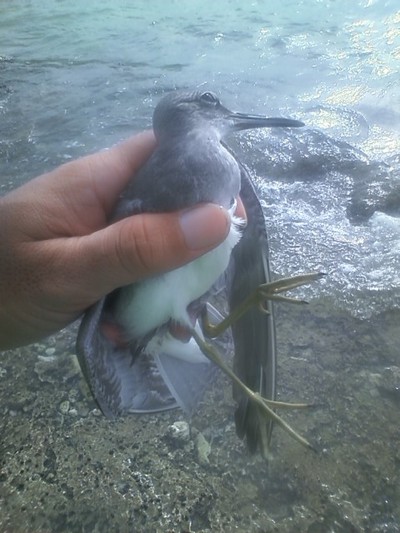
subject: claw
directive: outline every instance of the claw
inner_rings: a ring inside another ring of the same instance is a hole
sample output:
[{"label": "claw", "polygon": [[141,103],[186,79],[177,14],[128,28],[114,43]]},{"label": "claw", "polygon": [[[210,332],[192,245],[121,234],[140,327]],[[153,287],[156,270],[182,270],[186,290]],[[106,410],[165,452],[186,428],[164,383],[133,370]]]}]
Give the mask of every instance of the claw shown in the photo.
[{"label": "claw", "polygon": [[313,282],[318,280],[325,276],[325,273],[317,272],[319,273],[312,273],[304,274],[287,278],[283,278],[273,282],[264,284],[259,286],[253,296],[259,300],[271,300],[299,304],[307,304],[307,301],[281,295],[282,292],[285,292]]},{"label": "claw", "polygon": [[[215,346],[207,342],[193,329],[192,331],[193,337],[204,355],[217,365],[247,396],[251,402],[254,402],[257,406],[260,419],[260,428],[264,428],[269,423],[271,419],[302,445],[314,451],[316,451],[312,444],[298,433],[273,410],[273,408],[305,408],[310,407],[310,404],[293,404],[268,400],[264,398],[258,393],[253,391],[247,387],[224,361]],[[268,449],[262,450],[264,457],[268,457]]]},{"label": "claw", "polygon": [[[268,439],[266,433],[266,427],[272,421],[281,427],[302,445],[315,451],[314,447],[303,437],[298,433],[273,410],[279,408],[305,408],[311,406],[307,404],[293,404],[268,400],[245,385],[221,357],[216,347],[207,342],[193,329],[192,334],[203,354],[216,364],[242,391],[257,408],[257,415],[259,419],[260,445],[262,455],[267,458],[269,454],[268,449]],[[315,281],[322,278],[326,274],[320,273],[309,273],[282,279],[261,285],[254,291],[223,320],[218,325],[211,324],[208,318],[206,307],[202,315],[202,333],[209,338],[214,338],[220,335],[233,324],[254,305],[264,314],[271,314],[266,302],[270,300],[301,304],[307,303],[306,301],[290,297],[283,296],[281,293]]]},{"label": "claw", "polygon": [[327,274],[319,272],[317,273],[309,273],[282,279],[261,285],[253,292],[223,320],[218,325],[211,324],[207,316],[207,310],[205,309],[202,315],[202,329],[205,335],[209,338],[215,338],[223,333],[237,320],[249,310],[252,306],[256,305],[260,311],[265,314],[270,314],[265,301],[270,300],[298,304],[307,304],[307,301],[281,295],[281,293],[293,289],[320,279]]}]

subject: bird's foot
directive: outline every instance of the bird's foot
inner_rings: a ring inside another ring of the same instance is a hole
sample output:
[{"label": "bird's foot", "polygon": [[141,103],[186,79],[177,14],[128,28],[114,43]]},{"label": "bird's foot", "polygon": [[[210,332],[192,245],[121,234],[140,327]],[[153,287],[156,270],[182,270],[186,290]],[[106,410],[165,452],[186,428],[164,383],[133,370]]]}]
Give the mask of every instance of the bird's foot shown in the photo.
[{"label": "bird's foot", "polygon": [[262,312],[269,313],[265,301],[278,301],[303,305],[309,303],[305,300],[285,296],[280,293],[282,293],[316,281],[325,276],[325,273],[318,272],[316,273],[311,273],[303,274],[286,278],[282,278],[276,281],[260,285],[250,296],[253,305],[257,305]]},{"label": "bird's foot", "polygon": [[[295,404],[269,400],[258,393],[253,391],[243,383],[228,365],[224,361],[216,347],[205,340],[193,329],[192,331],[193,337],[204,355],[218,366],[242,391],[257,407],[258,415],[260,420],[259,431],[266,431],[267,426],[272,420],[302,445],[310,449],[315,450],[313,446],[303,437],[298,433],[273,410],[279,408],[304,408],[311,407],[311,404],[297,403]],[[265,443],[264,450],[260,450],[265,458],[268,454],[268,443],[269,439],[266,436],[260,440]]]},{"label": "bird's foot", "polygon": [[244,301],[231,311],[227,317],[217,324],[211,324],[208,316],[206,307],[204,308],[202,316],[202,329],[205,335],[210,338],[216,338],[227,330],[231,325],[248,311],[251,307],[256,306],[264,313],[269,313],[267,302],[272,301],[288,302],[298,304],[304,304],[308,303],[307,301],[282,295],[282,293],[310,283],[318,280],[326,275],[318,271],[317,273],[309,273],[291,277],[279,279],[279,280],[263,284],[256,288]]}]

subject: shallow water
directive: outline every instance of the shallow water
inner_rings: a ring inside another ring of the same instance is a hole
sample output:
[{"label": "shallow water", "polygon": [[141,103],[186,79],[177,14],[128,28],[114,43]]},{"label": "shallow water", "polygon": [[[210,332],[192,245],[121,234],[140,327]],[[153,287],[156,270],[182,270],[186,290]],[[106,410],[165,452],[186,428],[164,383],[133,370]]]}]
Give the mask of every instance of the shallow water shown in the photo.
[{"label": "shallow water", "polygon": [[[229,394],[217,411],[210,403],[196,423],[213,445],[208,464],[200,464],[192,440],[179,447],[169,439],[168,426],[181,415],[175,414],[111,423],[95,416],[94,407],[78,388],[82,380],[69,365],[73,359],[74,330],[66,331],[46,343],[4,355],[1,376],[2,396],[3,472],[0,476],[4,531],[93,531],[190,530],[183,506],[173,504],[186,494],[192,531],[399,531],[398,420],[400,372],[398,323],[400,302],[400,98],[398,76],[400,57],[400,13],[397,1],[260,1],[122,2],[103,3],[93,0],[84,3],[9,1],[0,3],[0,190],[2,194],[38,174],[68,160],[109,145],[150,125],[152,110],[163,92],[176,88],[203,86],[219,92],[225,105],[239,111],[288,116],[305,121],[306,129],[293,131],[249,132],[229,141],[251,170],[262,195],[271,244],[273,272],[282,275],[317,269],[329,273],[325,280],[300,292],[312,302],[307,312],[279,308],[280,390],[282,399],[316,401],[323,396],[319,409],[290,419],[324,450],[317,456],[304,452],[277,432],[273,463],[259,475],[261,463],[248,459],[233,435]],[[96,498],[101,500],[102,512],[95,514]],[[76,473],[86,471],[86,483]],[[215,429],[207,435],[208,420]],[[147,450],[138,453],[138,442]],[[81,459],[74,452],[82,448]],[[147,512],[150,522],[142,523]]]}]

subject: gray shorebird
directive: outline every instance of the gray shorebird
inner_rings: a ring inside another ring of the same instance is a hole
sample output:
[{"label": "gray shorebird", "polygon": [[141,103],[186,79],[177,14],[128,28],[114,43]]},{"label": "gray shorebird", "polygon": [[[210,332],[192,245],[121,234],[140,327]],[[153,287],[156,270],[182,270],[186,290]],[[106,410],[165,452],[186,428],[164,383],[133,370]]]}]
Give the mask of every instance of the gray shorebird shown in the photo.
[{"label": "gray shorebird", "polygon": [[[158,144],[150,158],[134,177],[122,195],[115,209],[113,220],[145,212],[169,212],[208,202],[224,206],[231,214],[231,229],[224,242],[200,258],[176,270],[117,289],[86,312],[80,327],[77,344],[78,358],[95,399],[106,416],[113,417],[126,413],[155,412],[178,407],[192,412],[213,368],[212,361],[232,378],[237,407],[235,419],[238,436],[246,439],[249,450],[267,456],[273,421],[282,426],[301,442],[309,446],[308,442],[287,425],[276,412],[276,353],[274,320],[271,300],[291,300],[280,293],[318,278],[320,274],[310,274],[272,282],[269,265],[267,237],[262,209],[248,172],[222,140],[229,133],[252,128],[279,127],[300,127],[304,124],[296,120],[266,117],[232,112],[225,108],[214,93],[177,91],[166,95],[156,106],[153,117],[153,127]],[[221,352],[221,342],[216,344],[211,338],[218,337],[230,327],[233,340],[234,361],[232,370]],[[230,314],[225,319],[208,300],[223,288],[226,294]],[[236,201],[240,194],[247,214],[247,226],[235,216]]]}]

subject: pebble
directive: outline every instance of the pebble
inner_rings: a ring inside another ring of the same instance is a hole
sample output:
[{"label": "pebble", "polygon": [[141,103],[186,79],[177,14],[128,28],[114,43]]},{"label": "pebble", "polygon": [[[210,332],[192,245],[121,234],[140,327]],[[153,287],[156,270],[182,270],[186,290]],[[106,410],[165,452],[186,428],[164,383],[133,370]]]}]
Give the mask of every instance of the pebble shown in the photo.
[{"label": "pebble", "polygon": [[59,411],[63,414],[67,414],[70,408],[70,403],[68,400],[64,400],[66,401],[61,402],[59,406]]},{"label": "pebble", "polygon": [[206,439],[200,431],[196,436],[195,443],[197,455],[198,460],[201,465],[205,465],[209,464],[209,456],[211,452],[211,445]]},{"label": "pebble", "polygon": [[188,442],[190,439],[190,431],[189,424],[185,421],[175,421],[170,427],[169,425],[168,431],[171,437],[175,440],[183,442]]}]

